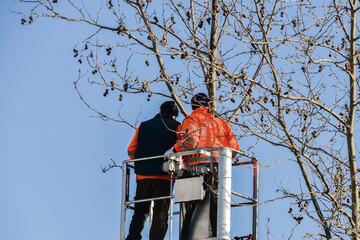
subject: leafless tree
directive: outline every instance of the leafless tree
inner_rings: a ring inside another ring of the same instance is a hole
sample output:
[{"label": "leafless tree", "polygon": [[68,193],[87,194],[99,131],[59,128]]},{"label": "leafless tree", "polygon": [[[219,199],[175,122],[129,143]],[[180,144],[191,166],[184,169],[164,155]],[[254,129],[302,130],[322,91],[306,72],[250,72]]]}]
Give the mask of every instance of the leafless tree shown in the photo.
[{"label": "leafless tree", "polygon": [[[297,199],[300,210],[322,226],[324,234],[313,233],[313,236],[343,239],[349,236],[353,239],[359,239],[359,195],[354,134],[358,121],[358,97],[356,93],[358,80],[356,75],[358,34],[356,14],[357,10],[356,1],[333,1],[330,5],[327,1],[321,4],[305,1],[265,3],[260,1],[242,8],[243,14],[248,8],[254,14],[246,21],[239,19],[246,28],[238,29],[243,41],[252,44],[254,49],[264,60],[260,75],[256,76],[256,71],[250,67],[245,70],[242,78],[250,82],[252,95],[246,100],[257,107],[242,116],[248,124],[243,130],[251,132],[259,138],[278,146],[289,149],[294,155],[309,193]],[[308,211],[309,201],[312,201],[312,210]],[[302,217],[293,217],[301,223]],[[231,11],[238,17],[241,14]],[[290,194],[285,189],[283,194]],[[245,101],[242,105],[249,106]],[[230,119],[235,117],[236,112]]]},{"label": "leafless tree", "polygon": [[[83,65],[81,69],[89,72],[90,83],[102,86],[104,96],[118,94],[119,101],[124,101],[132,94],[146,94],[148,102],[155,95],[164,96],[176,102],[184,116],[188,114],[184,106],[195,92],[207,92],[211,100],[211,109],[219,116],[231,122],[239,137],[256,139],[261,144],[253,145],[253,151],[259,150],[263,142],[271,143],[276,148],[288,149],[299,167],[307,190],[298,189],[296,193],[281,189],[285,197],[292,197],[298,205],[299,211],[288,210],[299,224],[305,215],[320,225],[319,231],[304,234],[303,238],[360,240],[359,217],[359,187],[356,162],[358,150],[355,135],[359,117],[358,105],[360,96],[355,93],[359,87],[356,67],[359,63],[359,30],[357,26],[357,0],[314,1],[306,0],[287,1],[283,0],[223,1],[179,1],[171,0],[162,2],[117,0],[101,1],[97,7],[82,0],[22,0],[29,5],[29,12],[23,13],[22,24],[29,24],[41,17],[57,18],[73,22],[83,22],[95,28],[94,33],[74,47],[74,57]],[[123,118],[120,110],[119,118],[112,118],[89,105],[78,89],[78,82],[85,77],[80,74],[79,80],[75,82],[75,86],[86,106],[95,111],[99,117],[126,123],[133,127],[137,125]]]}]

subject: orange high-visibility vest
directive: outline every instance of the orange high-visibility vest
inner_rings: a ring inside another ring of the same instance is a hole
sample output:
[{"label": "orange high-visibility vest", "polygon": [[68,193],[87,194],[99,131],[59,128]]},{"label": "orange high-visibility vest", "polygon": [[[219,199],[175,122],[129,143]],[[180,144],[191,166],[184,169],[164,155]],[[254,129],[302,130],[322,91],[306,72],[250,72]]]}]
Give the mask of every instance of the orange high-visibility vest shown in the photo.
[{"label": "orange high-visibility vest", "polygon": [[[182,134],[180,140],[173,146],[177,152],[187,151],[202,147],[229,147],[238,150],[240,149],[239,144],[231,129],[230,125],[223,119],[210,114],[208,109],[200,107],[194,110],[189,116],[185,118],[181,126]],[[198,164],[211,163],[211,157],[204,155],[198,155],[196,156],[184,157],[184,163],[186,167],[192,166]],[[214,152],[213,162],[218,163],[218,152]]]}]

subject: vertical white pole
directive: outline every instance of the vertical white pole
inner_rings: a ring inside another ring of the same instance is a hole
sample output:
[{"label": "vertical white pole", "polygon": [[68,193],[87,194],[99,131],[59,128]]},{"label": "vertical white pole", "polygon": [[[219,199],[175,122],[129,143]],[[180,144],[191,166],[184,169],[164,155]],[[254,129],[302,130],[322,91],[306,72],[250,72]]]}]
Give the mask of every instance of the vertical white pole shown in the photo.
[{"label": "vertical white pole", "polygon": [[120,222],[120,240],[125,240],[125,236],[126,220],[126,193],[127,175],[127,165],[125,161],[123,161],[122,166],[122,180],[121,185],[122,183],[121,194],[121,203]]},{"label": "vertical white pole", "polygon": [[231,211],[231,194],[232,160],[231,155],[233,154],[229,148],[219,148],[219,162],[218,177],[219,181],[218,188],[218,200],[217,223],[217,240],[230,240],[230,233]]},{"label": "vertical white pole", "polygon": [[[169,199],[170,203],[170,218],[169,235],[169,240],[172,240],[172,232],[173,216],[173,198],[171,198]],[[173,191],[173,172],[171,172],[170,177],[170,196],[172,195]]]},{"label": "vertical white pole", "polygon": [[253,240],[258,240],[258,201],[259,195],[258,197],[259,191],[259,172],[258,159],[253,159],[254,162],[255,160],[254,167],[254,171],[253,189],[253,198],[255,201],[256,206],[253,206]]},{"label": "vertical white pole", "polygon": [[154,206],[154,202],[153,199],[150,203],[149,216],[149,229],[151,229],[153,220],[153,214]]}]

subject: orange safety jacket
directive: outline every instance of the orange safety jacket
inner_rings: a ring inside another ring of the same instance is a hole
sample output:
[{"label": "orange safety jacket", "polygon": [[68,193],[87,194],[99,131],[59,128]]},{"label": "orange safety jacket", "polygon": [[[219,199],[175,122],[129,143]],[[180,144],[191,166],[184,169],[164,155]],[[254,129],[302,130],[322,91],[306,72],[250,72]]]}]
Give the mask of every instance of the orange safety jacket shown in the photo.
[{"label": "orange safety jacket", "polygon": [[[138,144],[138,137],[139,127],[138,127],[132,140],[128,147],[128,155],[130,159],[134,159]],[[144,175],[136,174],[136,180],[149,179],[159,179],[170,180],[170,176],[169,174],[165,175]],[[181,126],[180,124],[177,130],[178,134],[180,131],[180,126]],[[179,139],[179,137],[181,135],[177,135]]]},{"label": "orange safety jacket", "polygon": [[[209,113],[209,109],[201,107],[194,110],[189,116],[185,118],[181,126],[182,134],[179,141],[174,145],[175,150],[178,152],[193,150],[196,148],[205,147],[229,147],[238,150],[240,149],[239,144],[231,129],[230,125],[223,119],[214,115]],[[183,157],[185,166],[188,167],[199,164],[206,164],[211,162],[211,157],[197,154],[187,157]],[[213,154],[213,163],[218,163],[218,159],[219,153],[215,151]]]}]

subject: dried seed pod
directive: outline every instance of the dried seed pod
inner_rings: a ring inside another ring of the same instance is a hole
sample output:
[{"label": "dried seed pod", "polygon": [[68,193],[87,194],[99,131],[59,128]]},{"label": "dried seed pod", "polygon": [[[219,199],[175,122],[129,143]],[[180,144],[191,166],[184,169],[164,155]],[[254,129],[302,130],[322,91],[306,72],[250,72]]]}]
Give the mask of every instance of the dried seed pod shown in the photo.
[{"label": "dried seed pod", "polygon": [[324,67],[325,66],[321,65],[320,64],[318,72],[322,72],[322,71]]},{"label": "dried seed pod", "polygon": [[123,86],[125,93],[127,91],[129,86],[128,87],[128,83],[125,83]]},{"label": "dried seed pod", "polygon": [[108,95],[109,91],[107,88],[103,95],[105,97]]},{"label": "dried seed pod", "polygon": [[113,8],[113,4],[112,4],[111,0],[108,1],[109,7],[107,8],[112,9]]},{"label": "dried seed pod", "polygon": [[106,49],[108,57],[111,53],[112,48],[110,47]]},{"label": "dried seed pod", "polygon": [[211,22],[211,18],[210,17],[206,19],[207,22],[210,26]]},{"label": "dried seed pod", "polygon": [[270,100],[270,101],[273,107],[275,107],[275,103],[273,99]]},{"label": "dried seed pod", "polygon": [[199,21],[198,27],[201,28],[203,27],[203,21],[201,21],[203,20]]}]

